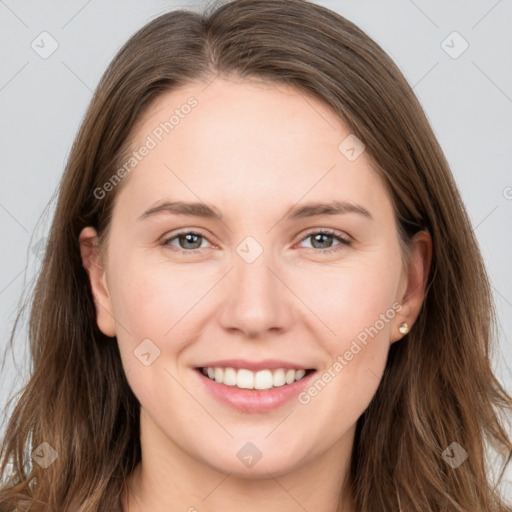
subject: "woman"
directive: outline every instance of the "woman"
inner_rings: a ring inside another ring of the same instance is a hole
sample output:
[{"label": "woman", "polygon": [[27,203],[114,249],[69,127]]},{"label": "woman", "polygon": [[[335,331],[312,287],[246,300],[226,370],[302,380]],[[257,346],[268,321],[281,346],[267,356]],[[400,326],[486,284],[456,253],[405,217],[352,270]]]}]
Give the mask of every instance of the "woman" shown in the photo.
[{"label": "woman", "polygon": [[164,14],[141,29],[123,46],[100,82],[73,147],[61,186],[47,251],[35,293],[30,326],[34,371],[11,417],[2,449],[2,472],[11,460],[15,469],[0,491],[1,510],[160,511],[276,510],[285,511],[507,511],[490,477],[485,454],[490,447],[508,461],[512,446],[499,417],[512,403],[490,369],[493,312],[487,277],[472,229],[447,163],[421,107],[403,76],[383,50],[352,23],[323,7],[300,0],[236,0],[210,8],[204,15],[183,11]]}]

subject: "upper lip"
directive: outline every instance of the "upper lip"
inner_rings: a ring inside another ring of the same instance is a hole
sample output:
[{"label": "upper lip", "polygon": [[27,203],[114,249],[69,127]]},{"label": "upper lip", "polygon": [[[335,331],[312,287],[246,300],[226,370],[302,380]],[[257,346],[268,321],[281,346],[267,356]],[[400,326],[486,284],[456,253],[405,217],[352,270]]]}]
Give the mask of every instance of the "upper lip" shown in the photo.
[{"label": "upper lip", "polygon": [[229,359],[224,360],[219,360],[206,362],[196,366],[200,368],[216,367],[225,368],[229,367],[237,369],[246,369],[254,371],[269,369],[277,369],[281,368],[286,369],[304,369],[302,370],[314,369],[310,366],[306,366],[296,363],[284,360],[268,359],[257,361],[253,361],[242,359]]}]

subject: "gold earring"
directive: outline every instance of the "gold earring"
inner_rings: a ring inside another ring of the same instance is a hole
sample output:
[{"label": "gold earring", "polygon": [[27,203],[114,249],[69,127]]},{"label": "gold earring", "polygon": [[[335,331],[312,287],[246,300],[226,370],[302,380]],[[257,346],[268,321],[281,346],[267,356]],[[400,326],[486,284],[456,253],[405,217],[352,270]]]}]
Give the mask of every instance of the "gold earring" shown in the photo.
[{"label": "gold earring", "polygon": [[409,326],[407,322],[404,322],[399,325],[399,332],[403,335],[407,334],[409,331]]}]

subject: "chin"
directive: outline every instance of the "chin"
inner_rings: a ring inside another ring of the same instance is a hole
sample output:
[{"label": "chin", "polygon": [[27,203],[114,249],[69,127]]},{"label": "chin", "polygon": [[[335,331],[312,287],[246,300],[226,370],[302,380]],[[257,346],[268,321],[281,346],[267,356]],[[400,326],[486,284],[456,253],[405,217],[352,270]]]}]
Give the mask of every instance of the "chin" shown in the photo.
[{"label": "chin", "polygon": [[[287,474],[297,469],[303,459],[296,456],[292,458],[284,456],[282,451],[277,447],[257,449],[254,444],[248,443],[233,452],[230,449],[224,451],[217,456],[213,453],[211,460],[203,459],[205,463],[220,473],[229,474],[234,477],[245,479],[257,479],[275,477]],[[233,453],[233,457],[229,454]]]}]

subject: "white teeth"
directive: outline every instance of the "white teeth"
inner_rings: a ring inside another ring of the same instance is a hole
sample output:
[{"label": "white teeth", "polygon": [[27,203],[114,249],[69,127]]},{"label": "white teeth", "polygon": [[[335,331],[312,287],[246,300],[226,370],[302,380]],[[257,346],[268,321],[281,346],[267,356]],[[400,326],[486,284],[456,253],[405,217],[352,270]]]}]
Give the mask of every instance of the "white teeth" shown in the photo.
[{"label": "white teeth", "polygon": [[237,373],[237,378],[236,382],[238,388],[247,389],[254,389],[254,376],[253,372],[245,369],[240,369]]},{"label": "white teeth", "polygon": [[224,374],[223,383],[230,386],[236,386],[237,384],[237,375],[236,371],[232,368],[226,368],[224,372]]},{"label": "white teeth", "polygon": [[295,381],[297,381],[301,379],[305,376],[306,371],[302,369],[295,372]]},{"label": "white teeth", "polygon": [[256,372],[255,377],[254,388],[259,390],[270,389],[273,385],[273,378],[271,370],[263,370]]},{"label": "white teeth", "polygon": [[286,384],[285,377],[285,373],[284,369],[278,369],[274,371],[273,378],[273,385],[274,387],[278,387]]},{"label": "white teeth", "polygon": [[290,384],[301,379],[305,376],[306,371],[302,369],[298,370],[281,368],[273,370],[261,370],[256,372],[246,369],[241,369],[237,370],[233,368],[208,367],[202,369],[202,373],[207,376],[212,380],[230,386],[234,386],[243,389],[249,389],[264,390],[285,385]]}]

